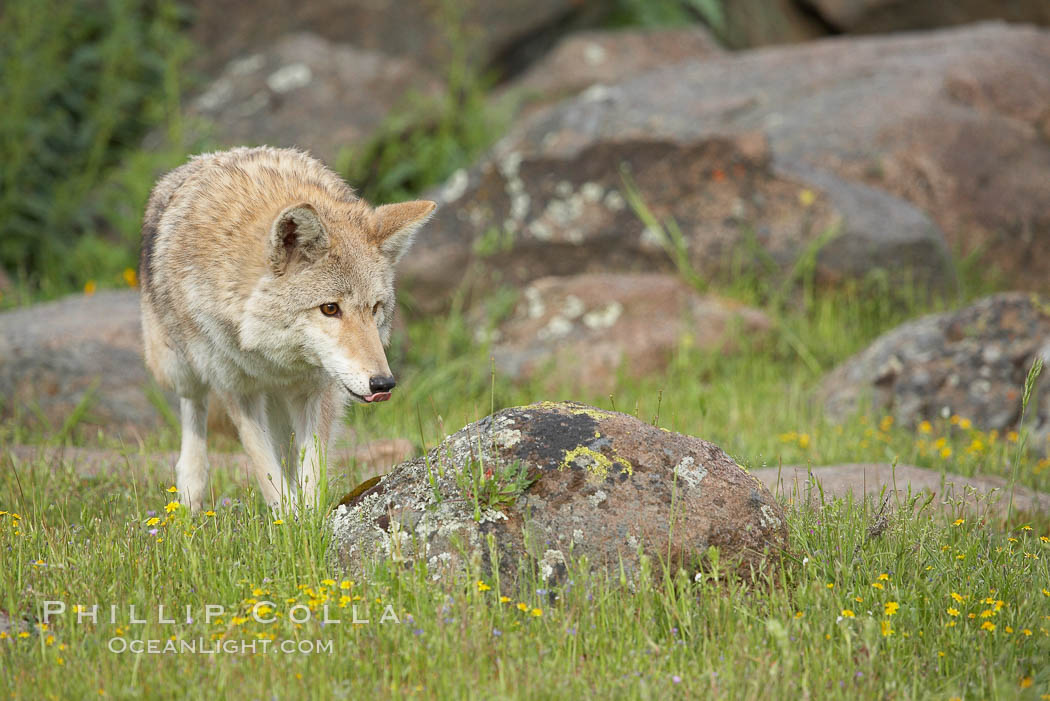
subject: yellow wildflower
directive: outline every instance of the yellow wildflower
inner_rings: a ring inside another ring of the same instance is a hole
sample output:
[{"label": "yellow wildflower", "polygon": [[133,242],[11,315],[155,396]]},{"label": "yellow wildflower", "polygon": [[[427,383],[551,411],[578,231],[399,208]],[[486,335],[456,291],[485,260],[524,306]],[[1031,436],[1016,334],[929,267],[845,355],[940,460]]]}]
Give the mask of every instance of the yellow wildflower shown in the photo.
[{"label": "yellow wildflower", "polygon": [[948,615],[955,617],[959,615],[960,611],[957,609],[953,607],[949,607],[947,610]]},{"label": "yellow wildflower", "polygon": [[180,508],[180,503],[177,501],[170,501],[165,507],[165,511],[170,514]]},{"label": "yellow wildflower", "polygon": [[848,609],[843,609],[841,612],[841,616],[844,618],[854,618],[855,614],[852,610]]},{"label": "yellow wildflower", "polygon": [[476,584],[478,592],[484,592],[490,590],[490,586],[485,583],[481,580],[478,580]]},{"label": "yellow wildflower", "polygon": [[899,609],[899,603],[892,601],[885,603],[884,612],[887,617],[894,615]]},{"label": "yellow wildflower", "polygon": [[986,621],[981,625],[981,629],[988,630],[990,633],[996,629],[996,625],[990,621]]}]

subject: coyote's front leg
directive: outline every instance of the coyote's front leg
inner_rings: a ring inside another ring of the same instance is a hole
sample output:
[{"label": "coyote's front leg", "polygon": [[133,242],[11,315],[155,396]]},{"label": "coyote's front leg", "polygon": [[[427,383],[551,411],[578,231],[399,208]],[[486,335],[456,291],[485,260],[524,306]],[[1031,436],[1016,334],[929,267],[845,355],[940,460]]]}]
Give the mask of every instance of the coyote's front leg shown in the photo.
[{"label": "coyote's front leg", "polygon": [[326,460],[334,409],[334,398],[330,390],[290,400],[289,413],[292,417],[295,435],[295,444],[298,467],[296,474],[297,485],[302,492],[305,505],[312,507],[318,505],[322,491],[322,462]]},{"label": "coyote's front leg", "polygon": [[197,396],[180,398],[181,437],[180,453],[176,467],[176,488],[181,498],[193,513],[199,511],[205,499],[209,473],[206,439],[207,417],[207,394],[202,392]]},{"label": "coyote's front leg", "polygon": [[271,436],[271,424],[265,395],[260,394],[251,396],[238,396],[230,397],[227,403],[231,417],[237,427],[242,444],[250,460],[263,498],[270,507],[285,513],[294,510],[295,500],[294,490],[290,489],[275,446],[275,439],[284,441],[282,437]]}]

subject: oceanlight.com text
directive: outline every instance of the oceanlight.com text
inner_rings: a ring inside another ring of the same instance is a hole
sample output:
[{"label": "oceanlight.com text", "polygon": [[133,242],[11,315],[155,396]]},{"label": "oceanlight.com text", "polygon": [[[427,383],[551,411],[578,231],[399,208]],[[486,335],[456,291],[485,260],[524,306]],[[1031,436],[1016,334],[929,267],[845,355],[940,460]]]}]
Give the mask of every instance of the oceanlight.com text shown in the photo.
[{"label": "oceanlight.com text", "polygon": [[280,640],[261,639],[249,640],[205,640],[204,638],[167,640],[153,639],[130,639],[120,636],[110,638],[107,644],[109,651],[116,654],[289,654],[333,654],[333,640],[294,640],[290,639]]}]

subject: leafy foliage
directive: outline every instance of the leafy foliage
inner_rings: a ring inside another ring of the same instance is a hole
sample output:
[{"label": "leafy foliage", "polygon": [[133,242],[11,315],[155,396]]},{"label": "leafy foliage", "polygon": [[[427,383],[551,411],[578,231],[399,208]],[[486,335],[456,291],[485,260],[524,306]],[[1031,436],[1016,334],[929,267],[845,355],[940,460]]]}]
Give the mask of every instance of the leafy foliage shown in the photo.
[{"label": "leafy foliage", "polygon": [[461,3],[448,0],[440,4],[439,15],[449,53],[443,72],[445,89],[439,97],[414,96],[403,109],[394,112],[366,142],[359,146],[344,149],[335,167],[369,201],[380,203],[416,197],[427,188],[443,182],[457,169],[469,166],[502,132],[508,117],[490,105],[486,94],[488,82],[471,59],[471,41],[464,28]]},{"label": "leafy foliage", "polygon": [[115,174],[114,169],[148,132],[166,123],[177,130],[180,71],[188,54],[188,41],[179,34],[180,12],[174,2],[138,0],[9,0],[0,13],[0,101],[5,107],[0,127],[0,264],[26,281],[31,289],[47,292],[83,282],[84,270],[94,273],[119,271],[133,261],[133,246],[115,250],[111,236],[87,235],[117,197],[99,194],[99,185]]}]

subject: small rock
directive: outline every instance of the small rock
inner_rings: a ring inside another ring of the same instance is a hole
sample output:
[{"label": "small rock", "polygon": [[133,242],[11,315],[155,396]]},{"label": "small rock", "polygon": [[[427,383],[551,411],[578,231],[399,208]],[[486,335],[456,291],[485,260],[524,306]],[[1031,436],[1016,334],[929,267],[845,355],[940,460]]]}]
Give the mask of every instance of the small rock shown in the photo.
[{"label": "small rock", "polygon": [[[56,468],[67,467],[73,470],[81,477],[94,477],[116,474],[128,474],[129,468],[143,474],[159,468],[165,477],[170,477],[178,458],[178,452],[127,453],[117,450],[69,446],[14,445],[6,446],[7,453],[23,462],[41,460]],[[354,474],[358,479],[365,479],[389,470],[391,466],[415,454],[415,446],[406,439],[381,439],[376,441],[348,447],[336,447],[328,451],[329,478],[334,478],[344,473],[349,464],[357,468]],[[243,486],[255,486],[250,477],[250,461],[246,454],[209,451],[209,464],[213,470],[229,470],[232,481]]]},{"label": "small rock", "polygon": [[[872,498],[888,498],[891,505],[896,506],[898,498],[903,501],[910,494],[928,493],[935,495],[934,507],[952,514],[957,506],[975,515],[1005,517],[1010,499],[1009,481],[1000,477],[984,475],[965,476],[907,465],[883,463],[862,463],[814,467],[794,466],[754,469],[751,474],[761,480],[769,490],[780,498],[819,507],[821,491],[827,500],[852,495],[855,499]],[[1029,514],[1034,517],[1050,513],[1050,495],[1019,485],[1014,488],[1013,509],[1014,514]]]}]

